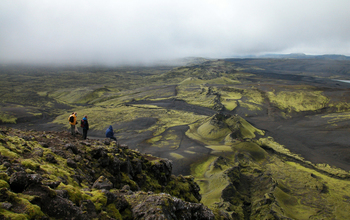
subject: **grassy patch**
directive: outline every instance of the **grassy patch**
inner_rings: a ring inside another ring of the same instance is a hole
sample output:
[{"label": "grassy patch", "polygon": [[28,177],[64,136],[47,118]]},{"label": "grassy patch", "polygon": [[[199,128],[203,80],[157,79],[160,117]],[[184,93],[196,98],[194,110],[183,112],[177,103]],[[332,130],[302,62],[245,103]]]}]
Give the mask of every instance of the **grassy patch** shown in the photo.
[{"label": "grassy patch", "polygon": [[170,156],[178,160],[186,158],[180,154],[172,152],[168,154],[170,155]]},{"label": "grassy patch", "polygon": [[214,156],[210,156],[209,158],[200,162],[191,165],[191,173],[195,178],[195,180],[201,188],[200,192],[202,196],[202,203],[209,207],[215,207],[215,204],[221,201],[221,197],[223,189],[224,189],[228,186],[230,182],[225,173],[229,166],[225,167],[222,169],[215,169],[214,165],[218,157]]},{"label": "grassy patch", "polygon": [[0,121],[4,123],[9,123],[16,124],[16,122],[17,118],[11,114],[3,112],[0,112]]},{"label": "grassy patch", "polygon": [[277,93],[271,92],[267,93],[269,99],[273,103],[279,108],[283,110],[287,110],[289,112],[293,111],[297,112],[306,111],[314,111],[322,108],[326,106],[329,101],[329,99],[322,94],[322,91],[282,91]]}]

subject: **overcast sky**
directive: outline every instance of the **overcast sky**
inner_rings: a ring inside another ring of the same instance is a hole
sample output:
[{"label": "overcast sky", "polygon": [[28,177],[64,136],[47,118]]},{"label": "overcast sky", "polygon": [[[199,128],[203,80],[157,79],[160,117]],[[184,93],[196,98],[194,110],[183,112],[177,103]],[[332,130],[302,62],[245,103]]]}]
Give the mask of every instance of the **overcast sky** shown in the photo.
[{"label": "overcast sky", "polygon": [[156,60],[160,60],[194,56],[213,58],[231,57],[239,55],[256,55],[270,53],[340,54],[350,55],[350,0],[175,0],[50,0],[0,0],[0,63],[15,62],[38,63],[68,63],[73,64],[94,63],[98,64],[146,63]]}]

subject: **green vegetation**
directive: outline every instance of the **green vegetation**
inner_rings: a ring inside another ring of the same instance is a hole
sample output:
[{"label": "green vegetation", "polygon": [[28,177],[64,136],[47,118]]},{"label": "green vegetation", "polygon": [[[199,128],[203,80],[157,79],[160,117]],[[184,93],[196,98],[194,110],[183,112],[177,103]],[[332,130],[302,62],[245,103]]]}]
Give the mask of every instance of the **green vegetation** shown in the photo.
[{"label": "green vegetation", "polygon": [[17,118],[8,113],[6,113],[0,112],[0,121],[3,123],[11,123],[15,124],[17,119]]},{"label": "green vegetation", "polygon": [[[177,67],[130,67],[108,68],[83,67],[79,68],[2,68],[0,87],[1,98],[0,105],[0,122],[14,124],[23,121],[48,117],[53,118],[51,124],[69,128],[67,119],[72,111],[78,112],[78,118],[88,114],[91,129],[95,131],[103,131],[110,125],[118,125],[119,140],[133,140],[134,146],[129,147],[157,153],[174,161],[173,167],[181,166],[181,170],[190,165],[192,174],[201,189],[202,198],[201,202],[217,212],[223,211],[240,219],[287,218],[298,219],[346,219],[350,195],[346,190],[349,185],[349,172],[324,164],[313,164],[266,135],[262,127],[256,128],[250,119],[256,117],[264,123],[281,122],[281,127],[271,127],[276,130],[284,126],[283,122],[294,118],[301,119],[299,127],[304,128],[306,122],[313,121],[312,126],[324,128],[324,133],[338,129],[347,128],[346,121],[350,119],[350,107],[347,89],[340,88],[308,86],[306,81],[299,80],[300,76],[318,76],[314,72],[300,71],[293,75],[281,69],[281,77],[272,72],[264,72],[278,65],[279,60],[245,60],[238,64],[222,60],[203,60],[196,64]],[[43,172],[43,177],[51,181],[59,181],[63,178],[67,184],[60,183],[59,189],[67,190],[70,199],[77,205],[83,200],[88,199],[94,202],[97,210],[106,217],[113,216],[117,219],[130,215],[129,208],[120,213],[114,204],[109,204],[106,208],[107,199],[100,190],[84,191],[87,182],[78,183],[73,177],[74,169],[67,166],[66,159],[61,156],[54,156],[58,163],[54,164],[36,156],[21,158],[21,155],[27,155],[35,148],[42,149],[44,158],[53,153],[48,149],[44,148],[34,141],[30,142],[18,137],[6,137],[0,133],[0,155],[21,163],[27,173]],[[199,202],[193,195],[187,193],[192,186],[182,178],[171,178],[164,191],[192,202]],[[142,190],[160,193],[164,187],[152,177],[141,172],[138,177],[143,181]],[[120,173],[121,181],[135,191],[139,189],[137,179],[132,179],[127,173]],[[0,209],[0,213],[13,218],[28,218],[27,214],[16,214]],[[0,187],[8,188],[8,177],[1,173]],[[110,161],[116,155],[123,155],[127,151],[107,154]],[[159,162],[158,158],[147,162],[147,166],[153,166]],[[94,178],[107,174],[97,169]],[[34,212],[36,217],[40,217],[40,213],[33,207],[28,207]],[[1,165],[0,170],[5,171],[6,167]],[[287,64],[295,61],[283,60]],[[91,149],[86,149],[85,153],[91,153]],[[263,66],[257,62],[266,62]],[[128,161],[124,156],[121,161]]]},{"label": "green vegetation", "polygon": [[268,95],[269,99],[280,108],[280,109],[285,110],[288,112],[294,111],[298,112],[303,111],[314,111],[325,107],[329,101],[330,100],[326,97],[322,95],[322,91],[281,91],[276,94],[272,92],[269,92]]}]

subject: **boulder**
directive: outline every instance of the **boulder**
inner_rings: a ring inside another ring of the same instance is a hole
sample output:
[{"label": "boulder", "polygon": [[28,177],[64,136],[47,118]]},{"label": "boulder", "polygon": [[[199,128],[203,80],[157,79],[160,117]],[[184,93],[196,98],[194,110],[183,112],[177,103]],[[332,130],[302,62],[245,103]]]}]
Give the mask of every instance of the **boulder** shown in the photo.
[{"label": "boulder", "polygon": [[91,200],[82,200],[81,202],[80,209],[90,217],[92,218],[96,218],[97,216],[96,208],[94,204]]},{"label": "boulder", "polygon": [[175,197],[172,197],[168,194],[160,193],[162,194],[151,194],[140,192],[139,193],[127,196],[127,200],[131,206],[132,215],[133,219],[157,219],[161,220],[170,219],[191,219],[214,220],[215,218],[213,212],[202,204],[196,203],[189,203]]},{"label": "boulder", "polygon": [[71,153],[78,154],[78,150],[77,146],[73,145],[75,144],[68,143],[70,144],[67,144],[63,147],[67,150],[71,150],[73,152]]},{"label": "boulder", "polygon": [[46,154],[46,160],[47,162],[55,164],[58,163],[54,156],[53,155],[49,153],[50,154]]},{"label": "boulder", "polygon": [[29,184],[29,179],[26,172],[22,171],[18,172],[16,172],[12,174],[10,179],[9,181],[10,187],[13,192],[20,193],[24,191],[25,189]]},{"label": "boulder", "polygon": [[43,156],[43,149],[39,148],[34,148],[33,153],[32,154],[36,156],[41,157]]},{"label": "boulder", "polygon": [[25,190],[22,194],[32,195],[36,196],[32,203],[39,206],[43,212],[51,218],[56,219],[70,219],[81,220],[92,219],[90,216],[82,212],[82,210],[78,207],[71,201],[67,199],[61,197],[57,195],[55,191],[50,189],[46,186],[40,185],[32,185]]},{"label": "boulder", "polygon": [[40,142],[39,144],[44,148],[48,148],[49,146],[49,144],[44,142]]},{"label": "boulder", "polygon": [[109,181],[106,177],[102,176],[100,176],[94,183],[92,187],[92,188],[99,189],[104,189],[109,190],[113,188],[113,185],[111,181]]},{"label": "boulder", "polygon": [[67,160],[67,166],[68,166],[75,169],[76,167],[77,169],[77,165],[75,161],[69,158]]}]

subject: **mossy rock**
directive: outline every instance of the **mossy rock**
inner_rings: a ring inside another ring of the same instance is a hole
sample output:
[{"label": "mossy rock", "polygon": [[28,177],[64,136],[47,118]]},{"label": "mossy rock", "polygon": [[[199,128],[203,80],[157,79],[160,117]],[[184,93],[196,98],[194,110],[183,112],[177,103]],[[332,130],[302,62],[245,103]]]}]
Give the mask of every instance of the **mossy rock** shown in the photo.
[{"label": "mossy rock", "polygon": [[9,188],[10,187],[7,181],[0,179],[0,188]]},{"label": "mossy rock", "polygon": [[40,167],[40,164],[36,162],[31,159],[25,159],[21,161],[21,164],[25,167],[35,171],[36,169],[37,171]]}]

